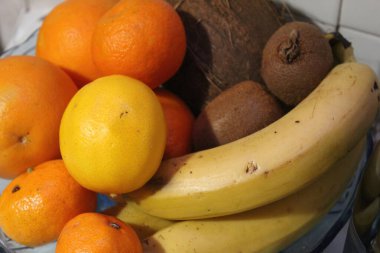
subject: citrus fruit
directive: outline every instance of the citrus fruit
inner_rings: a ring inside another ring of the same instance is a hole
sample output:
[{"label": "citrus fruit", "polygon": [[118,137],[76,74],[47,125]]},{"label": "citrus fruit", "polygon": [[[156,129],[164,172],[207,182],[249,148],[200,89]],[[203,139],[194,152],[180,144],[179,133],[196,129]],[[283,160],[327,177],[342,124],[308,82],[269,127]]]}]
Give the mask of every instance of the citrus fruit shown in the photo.
[{"label": "citrus fruit", "polygon": [[118,74],[123,74],[137,79],[145,83],[153,89],[168,80],[179,68],[182,63],[186,49],[186,37],[183,24],[178,14],[170,4],[163,0],[122,0],[104,14],[97,24],[94,32],[92,45],[94,62],[103,75]]},{"label": "citrus fruit", "polygon": [[97,213],[84,213],[75,217],[66,224],[61,233],[57,241],[56,249],[56,253],[90,252],[93,253],[104,253],[108,252],[119,253],[142,253],[142,246],[136,233],[131,227],[115,217]]},{"label": "citrus fruit", "polygon": [[194,117],[192,113],[184,101],[177,96],[171,92],[162,88],[156,88],[155,92],[162,106],[164,113],[166,121],[167,129],[167,138],[165,150],[164,155],[164,159],[166,159],[180,156],[191,152],[191,140],[192,130],[194,122]]},{"label": "citrus fruit", "polygon": [[162,159],[166,140],[166,124],[161,106],[154,92],[145,84],[135,79],[119,74],[100,78],[88,84],[78,91],[69,104],[62,118],[60,130],[60,144],[62,157],[71,175],[83,186],[94,191],[105,193],[125,193],[139,188],[149,180],[156,171]]},{"label": "citrus fruit", "polygon": [[55,7],[45,18],[39,31],[36,47],[36,55],[48,60],[64,69],[80,87],[100,76],[97,69],[93,63],[91,49],[92,37],[96,24],[102,15],[115,4],[118,0],[66,0]]},{"label": "citrus fruit", "polygon": [[78,184],[70,175],[67,171],[62,160],[52,160],[43,163],[21,174],[10,182],[0,197],[0,226],[7,236],[19,243],[29,246],[37,246],[57,239],[60,232],[66,222],[81,213],[94,211],[96,206],[96,193],[89,191]]},{"label": "citrus fruit", "polygon": [[7,178],[13,178],[25,170],[29,167],[37,165],[42,162],[60,157],[59,144],[59,128],[60,122],[63,112],[71,98],[78,89],[68,75],[56,66],[43,59],[33,56],[12,56],[6,58],[0,59],[0,115],[1,119],[0,126],[0,177]]}]

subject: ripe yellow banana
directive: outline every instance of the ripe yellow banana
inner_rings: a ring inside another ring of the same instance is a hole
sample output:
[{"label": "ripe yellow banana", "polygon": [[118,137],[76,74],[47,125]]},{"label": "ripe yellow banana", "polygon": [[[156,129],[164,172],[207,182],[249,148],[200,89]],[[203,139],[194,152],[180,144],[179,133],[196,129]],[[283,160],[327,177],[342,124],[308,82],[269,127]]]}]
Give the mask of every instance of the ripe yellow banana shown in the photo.
[{"label": "ripe yellow banana", "polygon": [[114,216],[118,218],[133,227],[137,234],[141,240],[168,226],[173,224],[175,222],[156,217],[145,213],[132,201],[126,201],[125,203],[121,203],[104,211],[105,214]]},{"label": "ripe yellow banana", "polygon": [[192,252],[203,253],[228,253],[232,252],[249,253],[258,252],[262,253],[269,252],[278,252],[302,236],[324,216],[341,195],[356,170],[362,155],[366,143],[363,139],[350,153],[336,163],[318,180],[304,189],[293,194],[272,204],[242,213],[222,217],[199,220],[182,221],[161,230],[145,240],[143,244],[145,253],[188,253]]},{"label": "ripe yellow banana", "polygon": [[146,213],[163,218],[183,220],[221,216],[241,212],[273,202],[299,190],[314,181],[321,175],[336,161],[346,155],[369,129],[375,118],[379,101],[379,92],[374,72],[366,65],[353,62],[352,48],[347,48],[342,55],[345,62],[334,67],[316,89],[296,107],[280,119],[260,131],[246,137],[225,145],[164,161],[153,179],[140,189],[129,194]]}]

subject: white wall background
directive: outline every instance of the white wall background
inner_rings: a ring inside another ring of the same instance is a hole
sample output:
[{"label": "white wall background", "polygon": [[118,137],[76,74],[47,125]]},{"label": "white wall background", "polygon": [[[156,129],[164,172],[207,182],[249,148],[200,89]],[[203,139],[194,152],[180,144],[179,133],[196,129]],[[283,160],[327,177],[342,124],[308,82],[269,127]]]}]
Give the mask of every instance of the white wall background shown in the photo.
[{"label": "white wall background", "polygon": [[[285,3],[291,8],[299,11],[311,18],[321,27],[327,32],[338,31],[344,35],[353,44],[358,60],[371,66],[380,78],[380,0],[293,0],[278,0],[276,2]],[[41,25],[42,19],[52,8],[63,0],[0,0],[0,51],[6,49],[10,48],[26,40],[34,30],[35,30]],[[346,237],[347,226],[346,226],[324,253],[339,253],[343,251],[343,244]]]}]

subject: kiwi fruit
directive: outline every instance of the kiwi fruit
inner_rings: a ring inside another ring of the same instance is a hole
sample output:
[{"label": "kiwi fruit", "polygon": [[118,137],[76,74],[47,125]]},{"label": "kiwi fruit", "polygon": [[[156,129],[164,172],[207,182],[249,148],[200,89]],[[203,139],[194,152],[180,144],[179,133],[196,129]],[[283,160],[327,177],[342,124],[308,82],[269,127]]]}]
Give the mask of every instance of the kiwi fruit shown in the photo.
[{"label": "kiwi fruit", "polygon": [[324,33],[315,25],[310,23],[293,21],[285,24],[275,31],[267,42],[263,50],[261,69],[261,75],[268,89],[273,94],[285,104],[289,106],[295,106],[307,96],[312,91],[316,88],[321,81],[328,73],[334,65],[334,59],[331,47],[328,40],[324,37]]},{"label": "kiwi fruit", "polygon": [[253,133],[265,127],[282,116],[284,112],[278,100],[264,89],[259,83],[252,81],[243,81],[225,90],[207,104],[197,117],[194,123],[192,135],[192,144],[195,151],[214,147],[234,141]]}]

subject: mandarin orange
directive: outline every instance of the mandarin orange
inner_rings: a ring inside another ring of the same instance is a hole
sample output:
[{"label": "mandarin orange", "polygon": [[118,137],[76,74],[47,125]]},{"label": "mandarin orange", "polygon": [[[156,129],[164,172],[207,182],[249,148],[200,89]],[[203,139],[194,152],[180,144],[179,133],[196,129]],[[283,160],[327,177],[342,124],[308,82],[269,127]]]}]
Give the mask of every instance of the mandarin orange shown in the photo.
[{"label": "mandarin orange", "polygon": [[136,233],[131,227],[115,217],[97,213],[84,213],[75,217],[66,224],[61,233],[57,242],[56,253],[90,252],[93,253],[107,253],[111,252],[116,253],[142,253],[142,246]]},{"label": "mandarin orange", "polygon": [[48,60],[64,69],[73,79],[79,87],[84,85],[100,76],[100,75],[92,59],[91,48],[93,32],[98,21],[104,13],[114,5],[119,0],[66,0],[55,7],[46,17],[39,31],[36,47],[36,54],[41,57]]},{"label": "mandarin orange", "polygon": [[179,68],[182,63],[186,49],[186,37],[183,24],[179,16],[175,10],[170,4],[163,0],[122,0],[104,14],[98,23],[93,36],[93,43],[92,45],[94,62],[103,75],[118,74],[126,75],[137,79],[145,83],[153,89],[168,80]]},{"label": "mandarin orange", "polygon": [[191,140],[192,130],[194,122],[194,117],[192,113],[184,101],[173,93],[169,91],[162,88],[156,88],[155,92],[163,109],[167,127],[167,139],[164,154],[164,159],[166,159],[180,156],[191,152]]},{"label": "mandarin orange", "polygon": [[35,246],[44,244],[57,239],[64,225],[72,218],[81,213],[94,211],[96,207],[96,193],[88,190],[79,185],[70,175],[64,165],[63,160],[52,160],[43,163],[21,174],[13,180],[5,189],[0,197],[0,225],[5,234],[16,242],[29,246]]}]

